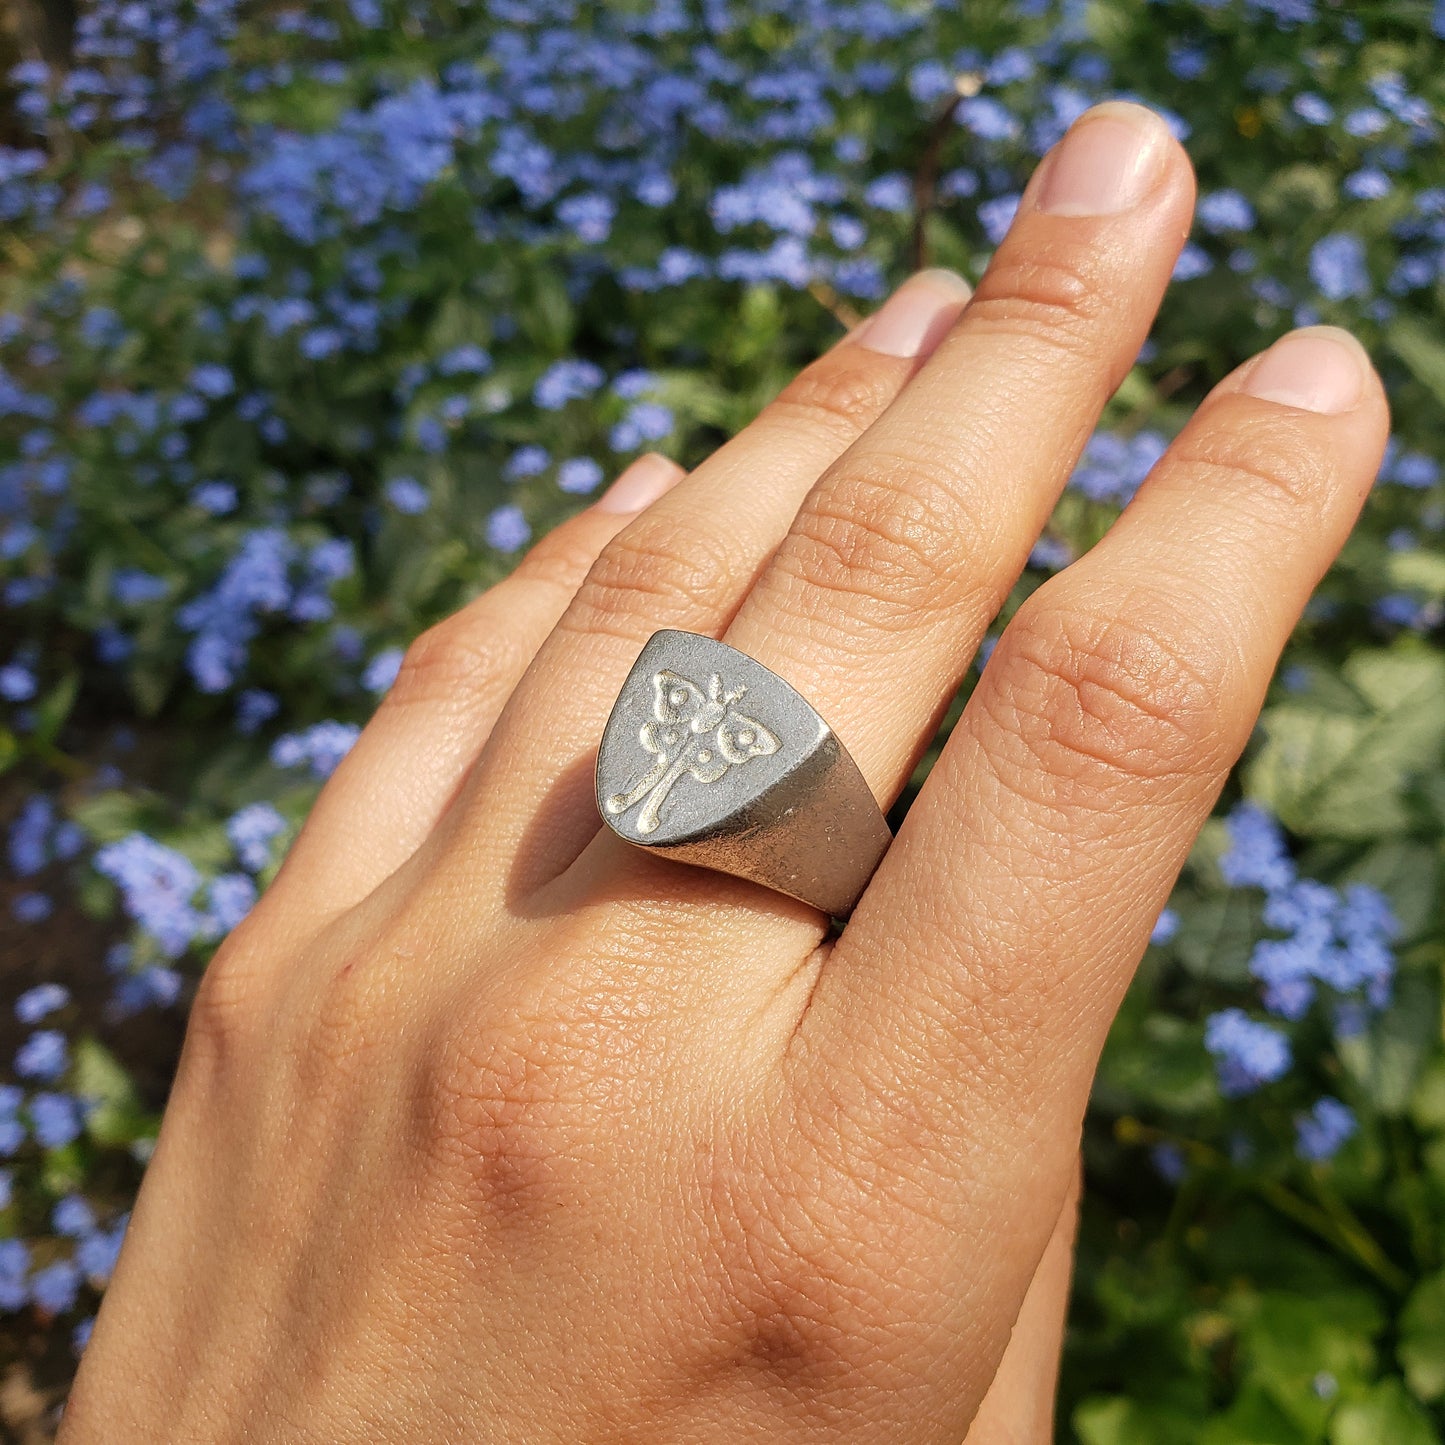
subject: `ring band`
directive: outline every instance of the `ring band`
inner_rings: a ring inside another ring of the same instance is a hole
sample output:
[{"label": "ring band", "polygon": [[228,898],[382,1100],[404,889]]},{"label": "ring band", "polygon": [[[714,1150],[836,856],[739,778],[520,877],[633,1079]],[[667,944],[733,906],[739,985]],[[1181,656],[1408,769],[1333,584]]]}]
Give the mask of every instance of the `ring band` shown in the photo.
[{"label": "ring band", "polygon": [[596,766],[596,803],[607,826],[625,842],[685,862],[752,880],[841,918],[850,913],[893,839],[886,819],[858,767],[828,724],[802,695],[755,659],[714,638],[665,629],[648,640],[622,687],[603,733]]}]

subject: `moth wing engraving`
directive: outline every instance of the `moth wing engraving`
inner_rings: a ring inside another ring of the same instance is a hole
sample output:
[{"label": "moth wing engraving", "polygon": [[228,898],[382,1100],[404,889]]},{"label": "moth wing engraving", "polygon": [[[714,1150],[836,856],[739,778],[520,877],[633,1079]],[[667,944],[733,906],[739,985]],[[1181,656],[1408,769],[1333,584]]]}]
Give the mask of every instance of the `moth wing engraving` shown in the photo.
[{"label": "moth wing engraving", "polygon": [[739,764],[759,756],[768,756],[776,753],[781,745],[778,737],[762,724],[730,709],[719,726],[717,733],[718,749],[730,764]]},{"label": "moth wing engraving", "polygon": [[638,734],[641,747],[656,760],[628,791],[610,795],[604,804],[608,813],[619,814],[642,802],[635,826],[642,835],[653,832],[660,826],[660,812],[674,786],[685,776],[707,785],[719,781],[732,767],[779,751],[781,740],[762,724],[737,712],[732,705],[747,691],[742,686],[727,691],[719,674],[710,675],[706,691],[669,668],[653,674],[653,719],[642,723]]},{"label": "moth wing engraving", "polygon": [[670,670],[664,669],[653,676],[654,694],[653,712],[657,722],[671,725],[688,724],[707,707],[708,699],[701,689],[689,680]]}]

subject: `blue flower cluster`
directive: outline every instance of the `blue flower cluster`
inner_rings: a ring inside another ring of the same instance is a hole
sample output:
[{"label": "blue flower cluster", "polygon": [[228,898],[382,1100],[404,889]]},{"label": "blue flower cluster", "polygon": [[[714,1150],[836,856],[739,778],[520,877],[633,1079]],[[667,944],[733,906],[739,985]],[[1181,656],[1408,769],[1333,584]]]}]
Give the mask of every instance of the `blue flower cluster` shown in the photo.
[{"label": "blue flower cluster", "polygon": [[[86,1287],[99,1291],[111,1277],[129,1217],[123,1213],[106,1226],[99,1223],[90,1204],[80,1194],[68,1194],[57,1200],[51,1215],[52,1237],[40,1251],[19,1238],[0,1239],[0,1309],[19,1310],[31,1305],[49,1317],[71,1312]],[[93,1102],[54,1087],[27,1088],[0,1084],[0,1160],[0,1213],[11,1208],[17,1187],[17,1170],[9,1163],[25,1152],[28,1143],[41,1150],[63,1150],[80,1138]],[[70,1063],[64,1034],[55,1027],[34,1030],[15,1056],[15,1074],[31,1082],[52,1085],[68,1070]],[[29,989],[16,1000],[15,1013],[22,1024],[35,1025],[71,1004],[69,992],[58,984],[45,983]],[[82,1338],[89,1332],[88,1318],[75,1325]]]},{"label": "blue flower cluster", "polygon": [[1363,1018],[1359,1003],[1378,1010],[1388,1004],[1395,967],[1392,944],[1399,931],[1389,900],[1373,886],[1355,883],[1341,892],[1322,883],[1298,877],[1277,821],[1258,805],[1245,802],[1226,820],[1231,844],[1219,860],[1220,873],[1231,886],[1263,889],[1265,899],[1262,917],[1267,928],[1283,936],[1266,936],[1257,942],[1249,962],[1250,973],[1261,985],[1266,1010],[1289,1021],[1301,1019],[1314,1003],[1322,986],[1335,1001],[1334,1018],[1337,1030],[1346,1034],[1359,1031]]}]

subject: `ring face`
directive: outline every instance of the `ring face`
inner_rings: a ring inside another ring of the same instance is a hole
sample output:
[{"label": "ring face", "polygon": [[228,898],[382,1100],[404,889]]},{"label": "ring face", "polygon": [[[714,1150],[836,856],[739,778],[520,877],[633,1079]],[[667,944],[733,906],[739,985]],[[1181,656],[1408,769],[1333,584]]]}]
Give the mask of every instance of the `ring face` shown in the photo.
[{"label": "ring face", "polygon": [[601,740],[597,766],[597,802],[602,819],[624,841],[681,859],[753,879],[840,916],[848,912],[892,839],[882,815],[856,765],[818,712],[786,682],[747,655],[712,638],[666,629],[650,638],[623,685]]}]

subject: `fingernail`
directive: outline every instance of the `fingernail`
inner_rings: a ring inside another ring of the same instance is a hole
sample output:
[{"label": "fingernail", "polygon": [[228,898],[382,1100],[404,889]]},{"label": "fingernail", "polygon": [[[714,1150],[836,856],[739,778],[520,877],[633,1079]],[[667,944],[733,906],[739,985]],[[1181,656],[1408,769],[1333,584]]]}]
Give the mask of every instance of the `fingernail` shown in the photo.
[{"label": "fingernail", "polygon": [[1155,180],[1169,132],[1162,120],[1145,107],[1125,102],[1108,102],[1089,110],[1073,125],[1047,163],[1036,203],[1038,211],[1063,216],[1100,216],[1122,212],[1141,202]]},{"label": "fingernail", "polygon": [[684,468],[658,453],[647,453],[628,466],[594,504],[598,511],[622,514],[641,512],[664,494],[685,475]]},{"label": "fingernail", "polygon": [[1254,397],[1316,413],[1335,414],[1350,410],[1360,401],[1364,388],[1368,357],[1359,342],[1347,332],[1333,327],[1312,327],[1287,334],[1265,351],[1243,378],[1240,390]]},{"label": "fingernail", "polygon": [[904,282],[879,310],[861,324],[852,338],[859,344],[872,351],[900,358],[917,357],[931,352],[947,332],[971,293],[967,283],[953,272],[942,268],[932,268],[919,272]]}]

